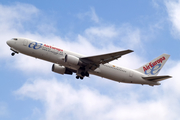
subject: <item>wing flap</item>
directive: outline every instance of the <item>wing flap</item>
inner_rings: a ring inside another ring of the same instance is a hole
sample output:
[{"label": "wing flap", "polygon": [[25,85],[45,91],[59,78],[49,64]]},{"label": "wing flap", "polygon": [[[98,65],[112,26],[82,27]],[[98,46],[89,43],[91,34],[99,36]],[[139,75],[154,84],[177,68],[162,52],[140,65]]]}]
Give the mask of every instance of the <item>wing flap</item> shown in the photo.
[{"label": "wing flap", "polygon": [[159,81],[164,80],[170,78],[172,78],[172,76],[166,75],[164,76],[154,76],[146,77],[142,77],[143,79],[151,81]]}]

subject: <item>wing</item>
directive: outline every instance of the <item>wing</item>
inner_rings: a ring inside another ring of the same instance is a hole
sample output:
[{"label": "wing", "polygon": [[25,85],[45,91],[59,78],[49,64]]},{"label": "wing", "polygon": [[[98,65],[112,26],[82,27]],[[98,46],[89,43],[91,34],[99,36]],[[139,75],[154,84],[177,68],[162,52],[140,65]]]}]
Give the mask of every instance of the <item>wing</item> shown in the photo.
[{"label": "wing", "polygon": [[80,58],[82,59],[81,60],[89,64],[89,68],[93,70],[97,68],[99,65],[100,64],[104,64],[119,58],[124,55],[130,53],[134,51],[131,50],[123,50],[125,51],[121,51],[105,54],[93,56]]}]

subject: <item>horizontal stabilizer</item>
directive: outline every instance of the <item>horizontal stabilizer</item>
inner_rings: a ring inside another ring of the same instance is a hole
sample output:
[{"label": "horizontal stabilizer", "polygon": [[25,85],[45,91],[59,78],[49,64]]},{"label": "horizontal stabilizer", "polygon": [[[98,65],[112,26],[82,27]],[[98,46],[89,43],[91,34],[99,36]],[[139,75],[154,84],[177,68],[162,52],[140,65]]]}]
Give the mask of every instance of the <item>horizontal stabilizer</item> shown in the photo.
[{"label": "horizontal stabilizer", "polygon": [[163,80],[170,78],[172,78],[172,76],[166,75],[164,76],[154,76],[146,77],[142,77],[143,79],[151,81],[157,81],[155,82]]}]

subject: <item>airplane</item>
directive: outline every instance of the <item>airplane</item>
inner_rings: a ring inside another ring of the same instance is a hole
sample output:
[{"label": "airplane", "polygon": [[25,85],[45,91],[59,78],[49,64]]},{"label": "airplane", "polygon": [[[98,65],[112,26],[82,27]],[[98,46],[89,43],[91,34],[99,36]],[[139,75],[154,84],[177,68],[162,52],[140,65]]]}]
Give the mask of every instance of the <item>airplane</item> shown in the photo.
[{"label": "airplane", "polygon": [[171,55],[165,54],[163,54],[156,58],[150,62],[137,69],[130,69],[118,66],[113,65],[108,62],[110,62],[134,51],[132,50],[125,50],[111,53],[91,56],[85,56],[72,52],[47,44],[33,40],[28,39],[24,38],[13,38],[9,40],[8,39],[7,43],[11,50],[13,51],[11,55],[13,56],[16,54],[20,53],[33,57],[48,61],[53,63],[52,67],[52,71],[63,75],[66,74],[73,75],[71,74],[76,73],[76,78],[78,79],[82,79],[85,77],[89,77],[90,74],[95,75],[115,81],[125,83],[139,84],[146,85],[154,86],[155,85],[160,85],[160,81],[161,81],[172,77],[168,75],[158,76],[157,76],[160,71],[170,56]]}]

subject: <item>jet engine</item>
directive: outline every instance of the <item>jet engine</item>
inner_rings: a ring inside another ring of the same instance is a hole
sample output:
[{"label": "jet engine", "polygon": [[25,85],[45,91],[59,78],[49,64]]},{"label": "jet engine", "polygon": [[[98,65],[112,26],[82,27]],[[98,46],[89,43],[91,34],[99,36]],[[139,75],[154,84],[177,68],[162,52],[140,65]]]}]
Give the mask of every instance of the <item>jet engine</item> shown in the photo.
[{"label": "jet engine", "polygon": [[52,71],[60,74],[68,74],[72,75],[74,73],[72,71],[67,68],[63,66],[61,66],[58,64],[53,64],[52,69]]},{"label": "jet engine", "polygon": [[78,57],[71,55],[66,55],[65,58],[65,62],[72,65],[78,65],[83,66],[84,64]]}]

